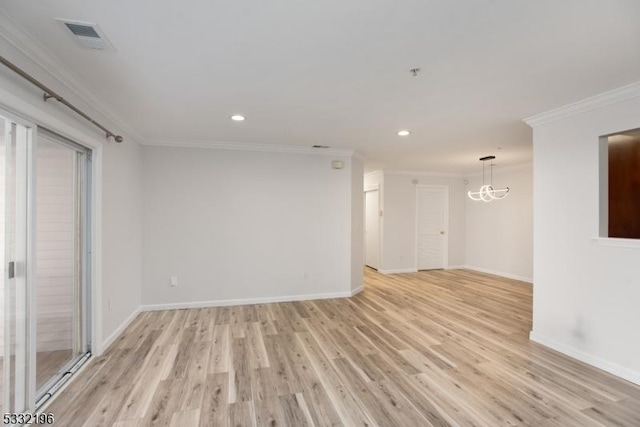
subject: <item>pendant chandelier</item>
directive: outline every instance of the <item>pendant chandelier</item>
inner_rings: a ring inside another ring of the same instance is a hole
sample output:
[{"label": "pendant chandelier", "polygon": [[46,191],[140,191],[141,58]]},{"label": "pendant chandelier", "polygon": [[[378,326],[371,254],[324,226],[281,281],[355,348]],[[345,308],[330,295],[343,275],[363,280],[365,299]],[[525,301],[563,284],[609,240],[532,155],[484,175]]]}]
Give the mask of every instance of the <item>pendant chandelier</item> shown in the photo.
[{"label": "pendant chandelier", "polygon": [[[496,156],[486,156],[478,159],[483,162],[483,184],[479,191],[473,192],[469,191],[468,195],[472,200],[477,201],[490,202],[494,200],[499,200],[504,198],[508,195],[510,191],[509,187],[494,189],[492,185],[492,176],[493,160]],[[488,159],[490,162],[490,182],[487,186],[485,183],[485,164]]]}]

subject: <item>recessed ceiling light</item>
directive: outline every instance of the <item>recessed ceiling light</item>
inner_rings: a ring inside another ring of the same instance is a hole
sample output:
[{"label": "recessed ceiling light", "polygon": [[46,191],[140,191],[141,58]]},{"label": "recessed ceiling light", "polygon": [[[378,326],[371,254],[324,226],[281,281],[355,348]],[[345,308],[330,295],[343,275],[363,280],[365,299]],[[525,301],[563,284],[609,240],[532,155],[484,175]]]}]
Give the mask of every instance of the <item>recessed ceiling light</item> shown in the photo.
[{"label": "recessed ceiling light", "polygon": [[233,115],[229,118],[234,121],[244,121],[245,119],[245,117],[241,115]]},{"label": "recessed ceiling light", "polygon": [[406,136],[410,135],[410,131],[406,130],[401,130],[396,133],[400,136]]}]

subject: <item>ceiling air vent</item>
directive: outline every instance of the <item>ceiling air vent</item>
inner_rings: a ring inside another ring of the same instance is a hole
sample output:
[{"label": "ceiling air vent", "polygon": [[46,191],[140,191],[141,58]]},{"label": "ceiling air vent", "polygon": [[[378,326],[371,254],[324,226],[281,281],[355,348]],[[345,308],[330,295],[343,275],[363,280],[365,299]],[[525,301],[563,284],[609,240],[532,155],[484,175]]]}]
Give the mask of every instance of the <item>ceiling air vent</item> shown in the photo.
[{"label": "ceiling air vent", "polygon": [[97,24],[85,22],[63,19],[55,19],[63,24],[66,29],[81,46],[88,49],[107,51],[111,51],[115,50]]}]

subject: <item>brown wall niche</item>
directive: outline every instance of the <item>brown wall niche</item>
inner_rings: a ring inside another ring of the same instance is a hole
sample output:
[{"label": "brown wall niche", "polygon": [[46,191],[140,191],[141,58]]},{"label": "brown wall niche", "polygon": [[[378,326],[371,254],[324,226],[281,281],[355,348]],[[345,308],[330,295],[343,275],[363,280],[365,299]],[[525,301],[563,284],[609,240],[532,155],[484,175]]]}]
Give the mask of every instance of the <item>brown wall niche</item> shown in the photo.
[{"label": "brown wall niche", "polygon": [[632,131],[608,137],[608,160],[609,222],[608,227],[609,237],[640,239],[640,131]]}]

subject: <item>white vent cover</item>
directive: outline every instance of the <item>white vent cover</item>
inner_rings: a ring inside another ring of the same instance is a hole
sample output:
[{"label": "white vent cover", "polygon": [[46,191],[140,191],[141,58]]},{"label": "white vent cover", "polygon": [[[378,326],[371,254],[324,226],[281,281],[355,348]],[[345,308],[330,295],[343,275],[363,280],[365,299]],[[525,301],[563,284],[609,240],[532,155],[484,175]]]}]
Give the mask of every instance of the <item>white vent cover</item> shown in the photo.
[{"label": "white vent cover", "polygon": [[112,44],[108,40],[97,24],[86,22],[56,18],[56,20],[62,24],[67,32],[83,47],[89,49],[105,51],[111,51],[115,50]]}]

